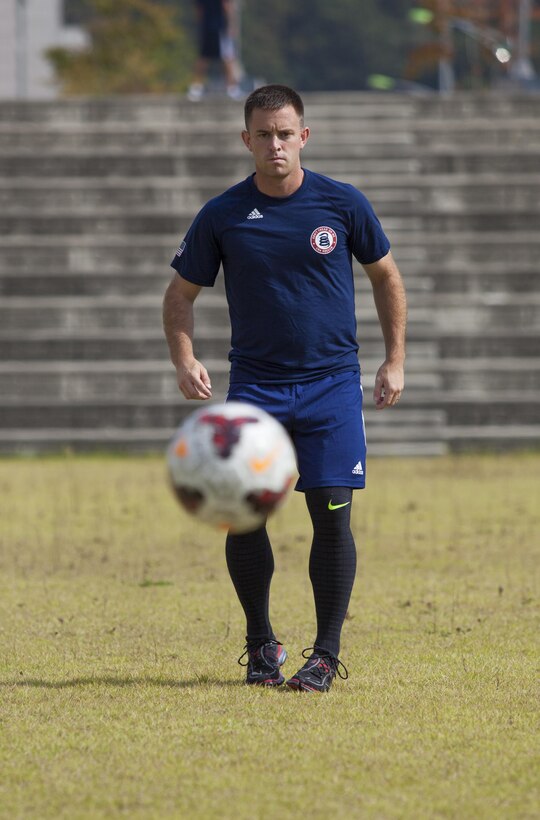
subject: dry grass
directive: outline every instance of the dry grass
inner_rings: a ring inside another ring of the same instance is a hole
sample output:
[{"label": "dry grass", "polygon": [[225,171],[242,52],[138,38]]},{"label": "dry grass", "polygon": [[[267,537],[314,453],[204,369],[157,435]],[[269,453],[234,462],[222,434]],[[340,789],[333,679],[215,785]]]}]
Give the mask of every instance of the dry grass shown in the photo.
[{"label": "dry grass", "polygon": [[[0,460],[0,484],[3,528],[0,559],[0,818],[295,818],[306,814],[311,818],[538,818],[538,550],[540,530],[537,500],[540,457],[526,455],[371,461],[367,491],[356,496],[353,515],[361,568],[344,633],[343,656],[352,676],[323,697],[246,688],[235,660],[242,650],[244,624],[224,564],[222,536],[192,524],[179,512],[165,485],[162,459]],[[295,672],[301,649],[313,641],[314,619],[307,569],[309,535],[302,497],[297,494],[271,524],[277,566],[273,589],[274,627],[290,652],[286,671]]]}]

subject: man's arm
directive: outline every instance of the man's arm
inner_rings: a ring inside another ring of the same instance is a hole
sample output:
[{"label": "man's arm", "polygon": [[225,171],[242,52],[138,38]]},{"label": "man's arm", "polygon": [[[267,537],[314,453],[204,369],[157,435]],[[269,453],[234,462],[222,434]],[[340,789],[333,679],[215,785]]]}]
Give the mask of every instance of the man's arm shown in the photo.
[{"label": "man's arm", "polygon": [[405,337],[407,314],[406,297],[401,275],[390,251],[385,257],[374,263],[363,266],[371,282],[376,307],[386,348],[386,358],[377,372],[373,394],[377,410],[396,404],[399,399],[404,386]]},{"label": "man's arm", "polygon": [[193,349],[194,315],[193,304],[202,287],[193,284],[184,279],[180,275],[175,274],[165,293],[163,304],[163,324],[172,362],[177,370],[177,379],[180,390],[187,399],[209,399],[212,395],[210,378],[206,369],[194,356]]}]

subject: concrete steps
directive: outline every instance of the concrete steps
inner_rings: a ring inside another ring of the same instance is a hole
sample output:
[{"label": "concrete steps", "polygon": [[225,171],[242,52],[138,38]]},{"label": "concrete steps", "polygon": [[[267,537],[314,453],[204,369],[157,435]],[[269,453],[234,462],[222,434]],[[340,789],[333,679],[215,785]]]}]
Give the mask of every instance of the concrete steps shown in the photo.
[{"label": "concrete steps", "polygon": [[[173,274],[165,264],[158,272],[155,268],[132,268],[118,272],[109,270],[95,270],[90,277],[87,271],[77,270],[67,271],[60,267],[45,269],[40,264],[40,269],[6,269],[0,277],[0,293],[1,297],[36,296],[66,297],[71,296],[134,296],[155,293],[160,288],[164,289]],[[489,293],[492,298],[503,297],[507,294],[535,293],[538,280],[538,267],[534,261],[522,262],[517,266],[503,261],[477,262],[471,270],[465,271],[459,267],[443,261],[435,264],[417,262],[410,260],[400,265],[409,292],[416,299],[416,294]],[[359,290],[369,296],[368,288],[359,286]],[[358,265],[357,273],[359,278],[363,275]],[[214,292],[220,287],[217,281]]]},{"label": "concrete steps", "polygon": [[[164,427],[127,429],[123,428],[94,428],[87,429],[74,426],[63,429],[49,429],[41,427],[35,430],[24,428],[10,430],[9,437],[5,437],[0,430],[0,453],[7,454],[15,452],[28,455],[42,453],[64,451],[91,452],[108,451],[132,453],[164,450],[170,438],[170,430]],[[381,456],[435,456],[444,454],[447,450],[446,443],[442,441],[434,427],[431,438],[424,432],[420,440],[414,434],[419,429],[415,424],[411,431],[406,427],[387,429],[377,440],[371,435],[369,447],[371,454]]]},{"label": "concrete steps", "polygon": [[[230,148],[225,154],[226,146],[219,153],[203,145],[187,146],[183,149],[141,150],[128,155],[122,150],[68,151],[59,145],[49,151],[36,152],[22,151],[0,151],[0,177],[109,177],[150,176],[225,175],[230,178],[241,179],[250,174],[251,168],[245,149],[233,139]],[[466,174],[475,172],[486,173],[538,173],[538,161],[540,146],[523,146],[517,151],[511,146],[491,147],[483,148],[479,146],[438,148],[429,146],[387,145],[378,143],[367,145],[336,146],[332,142],[305,150],[305,164],[316,172],[344,176],[355,164],[357,173],[415,174],[424,172],[428,174]],[[336,160],[336,153],[343,157]]]},{"label": "concrete steps", "polygon": [[[0,270],[35,271],[39,256],[39,270],[75,269],[79,272],[119,272],[148,270],[152,266],[158,271],[161,264],[167,268],[182,235],[180,230],[173,234],[132,235],[128,238],[123,235],[76,235],[40,236],[37,244],[32,235],[11,235],[2,237],[0,247]],[[540,234],[537,230],[525,231],[496,231],[472,232],[468,230],[461,232],[424,233],[420,231],[402,232],[395,235],[389,231],[394,253],[401,265],[443,265],[464,271],[464,266],[496,262],[517,266],[534,262],[540,256]]]},{"label": "concrete steps", "polygon": [[[0,177],[0,205],[3,214],[28,213],[29,209],[37,208],[48,213],[69,211],[74,214],[93,212],[98,208],[108,213],[136,213],[140,210],[157,210],[163,213],[199,208],[211,197],[233,184],[236,180],[230,177],[154,177],[150,180],[125,177],[106,178],[66,177],[45,178],[22,176],[15,180],[10,177]],[[405,175],[361,173],[350,168],[340,179],[362,189],[378,210],[385,207],[388,213],[401,214],[405,205],[417,205],[424,208],[435,206],[440,212],[460,212],[463,207],[538,207],[540,180],[540,174],[512,174],[503,187],[496,173],[477,174],[473,177],[467,174],[443,175]]]},{"label": "concrete steps", "polygon": [[[251,173],[251,158],[239,140],[242,110],[238,104],[214,99],[195,106],[173,96],[0,104],[0,453],[109,448],[136,450],[161,448],[183,416],[195,407],[179,394],[161,330],[161,297],[172,273],[168,263],[194,214],[207,199]],[[357,264],[358,319],[370,452],[377,454],[433,454],[472,447],[536,447],[540,438],[540,301],[538,285],[540,241],[540,97],[460,94],[450,97],[339,93],[304,95],[312,137],[304,153],[304,165],[360,187],[372,201],[389,235],[408,288],[410,307],[407,389],[398,408],[380,414],[371,407],[372,382],[384,351],[369,284]],[[216,399],[224,397],[227,385],[229,328],[221,278],[215,288],[203,294],[196,307],[197,351],[211,371]]]},{"label": "concrete steps", "polygon": [[[382,95],[358,92],[312,92],[302,94],[310,122],[321,119],[330,121],[338,117],[372,122],[376,127],[383,120],[401,120],[404,127],[410,127],[415,120],[429,119],[456,122],[460,116],[467,120],[481,117],[491,122],[494,127],[514,117],[529,119],[540,113],[540,101],[538,95],[523,93],[503,94],[499,92],[487,93],[457,93],[451,96],[387,94]],[[195,106],[175,95],[130,97],[62,99],[51,101],[2,101],[0,108],[0,121],[9,123],[62,124],[130,123],[138,126],[159,123],[164,126],[194,119],[206,127],[215,127],[215,123],[241,123],[242,104],[216,98],[205,100]]]},{"label": "concrete steps", "polygon": [[[153,360],[119,360],[85,361],[68,360],[0,363],[0,387],[6,403],[13,407],[25,401],[60,398],[101,399],[113,404],[118,400],[146,395],[147,399],[179,398],[173,369],[166,359]],[[226,362],[206,356],[205,363],[212,376],[213,392],[222,396],[227,392],[228,367]],[[409,379],[411,385],[423,389],[437,388],[440,382],[440,375],[426,371],[423,362],[415,366],[411,364]],[[379,361],[367,359],[363,371],[366,382],[372,382]]]},{"label": "concrete steps", "polygon": [[[177,228],[182,235],[186,232],[192,220],[192,211],[186,208],[176,208],[174,212],[147,209],[120,215],[115,209],[101,208],[97,214],[93,208],[87,208],[78,213],[66,209],[55,213],[48,209],[47,214],[11,213],[0,213],[0,234],[46,236],[63,233],[67,235],[79,235],[86,230],[97,236],[132,236],[155,235],[160,229],[171,235]],[[398,216],[386,206],[378,208],[380,216],[385,222],[386,230],[396,244],[402,241],[402,236],[426,230],[435,233],[450,232],[511,230],[534,231],[540,223],[540,204],[514,208],[510,214],[501,206],[487,204],[466,207],[459,212],[439,210],[409,203],[406,208],[407,214]]]},{"label": "concrete steps", "polygon": [[[6,297],[0,305],[0,325],[3,333],[21,328],[48,329],[59,331],[84,330],[136,329],[141,330],[155,328],[161,321],[161,298],[157,296],[131,296],[128,303],[122,295],[106,297]],[[540,294],[501,294],[470,293],[466,308],[460,294],[441,294],[438,298],[438,309],[435,317],[439,331],[448,333],[458,330],[466,334],[468,327],[474,327],[477,334],[485,327],[500,326],[504,320],[520,326],[523,331],[532,332],[540,330]],[[223,297],[207,294],[197,303],[196,320],[199,325],[210,328],[229,327],[225,317],[226,304]],[[417,328],[426,327],[431,330],[432,311],[430,294],[416,294],[416,303],[409,308],[409,321]],[[356,313],[359,326],[364,327],[367,322],[376,322],[376,316],[372,306],[360,300]]]}]

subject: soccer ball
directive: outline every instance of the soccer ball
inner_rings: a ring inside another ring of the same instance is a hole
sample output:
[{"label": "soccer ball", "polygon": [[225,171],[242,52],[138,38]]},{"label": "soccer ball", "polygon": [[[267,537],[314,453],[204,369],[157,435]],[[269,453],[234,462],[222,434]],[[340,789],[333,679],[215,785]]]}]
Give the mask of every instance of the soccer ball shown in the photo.
[{"label": "soccer ball", "polygon": [[168,468],[173,489],[182,507],[189,513],[205,523],[237,533],[248,532],[258,528],[285,500],[296,473],[296,457],[290,438],[282,425],[266,412],[250,404],[232,401],[203,407],[191,414],[178,429],[167,449]]}]

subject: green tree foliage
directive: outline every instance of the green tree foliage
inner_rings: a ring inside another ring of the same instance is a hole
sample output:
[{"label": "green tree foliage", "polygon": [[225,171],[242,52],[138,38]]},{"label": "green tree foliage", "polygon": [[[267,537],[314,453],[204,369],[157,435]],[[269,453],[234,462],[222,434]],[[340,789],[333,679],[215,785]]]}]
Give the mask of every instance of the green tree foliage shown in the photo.
[{"label": "green tree foliage", "polygon": [[[255,0],[236,0],[240,4],[242,27],[241,57],[248,75],[271,82],[287,83],[305,91],[363,89],[372,85],[369,79],[376,75],[389,84],[378,87],[394,87],[391,78],[401,87],[406,80],[437,88],[437,67],[442,51],[439,27],[441,15],[448,14],[506,30],[500,19],[502,5],[499,0],[334,0],[275,0],[271,5]],[[91,37],[92,47],[80,55],[61,49],[52,50],[52,59],[66,93],[109,93],[183,90],[186,86],[195,55],[196,39],[194,0],[64,0],[68,21],[84,24]],[[452,40],[452,58],[459,87],[468,87],[481,54],[477,55],[470,39],[454,30]],[[415,24],[411,10],[419,7],[432,13],[433,25]],[[503,4],[510,15],[508,23],[513,32],[517,24],[517,4]],[[538,53],[539,32],[533,27],[533,56]],[[487,84],[493,79],[494,65],[490,56]],[[532,2],[540,16],[539,0]]]},{"label": "green tree foliage", "polygon": [[64,93],[70,94],[160,93],[185,90],[194,58],[193,44],[176,20],[174,8],[153,0],[86,0],[88,19],[85,27],[90,37],[90,46],[81,52],[60,48],[51,49],[48,54]]},{"label": "green tree foliage", "polygon": [[365,89],[370,74],[385,74],[397,78],[402,77],[408,51],[414,43],[417,32],[406,16],[412,4],[409,0],[334,0],[330,4],[324,0],[276,0],[270,5],[253,0],[243,0],[242,55],[248,73],[273,82],[285,82],[304,90]]}]

